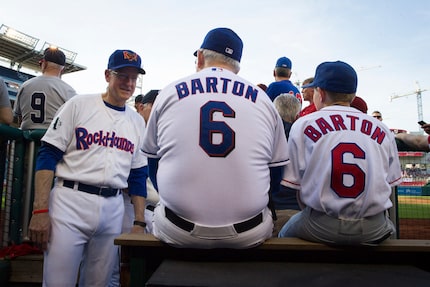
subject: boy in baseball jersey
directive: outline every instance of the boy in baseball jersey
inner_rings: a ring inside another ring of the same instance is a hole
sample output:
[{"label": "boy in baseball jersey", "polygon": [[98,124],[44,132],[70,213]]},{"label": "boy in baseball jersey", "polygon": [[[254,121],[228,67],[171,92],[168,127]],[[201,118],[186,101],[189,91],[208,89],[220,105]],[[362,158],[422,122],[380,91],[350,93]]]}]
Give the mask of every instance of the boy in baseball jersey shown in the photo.
[{"label": "boy in baseball jersey", "polygon": [[61,77],[66,61],[65,55],[62,51],[55,47],[50,47],[45,49],[43,58],[39,62],[43,74],[34,78],[27,80],[19,89],[14,107],[14,113],[20,124],[20,128],[24,130],[33,129],[47,129],[49,125],[52,121],[56,112],[62,105],[76,94],[76,91],[68,84],[61,79]]},{"label": "boy in baseball jersey", "polygon": [[401,170],[394,135],[386,125],[374,118],[349,106],[355,95],[357,84],[357,76],[355,70],[346,63],[337,60],[336,62],[324,62],[317,67],[313,82],[303,87],[314,87],[314,103],[318,111],[299,118],[293,125],[290,133],[288,149],[290,157],[290,162],[285,169],[282,184],[299,190],[298,198],[304,209],[292,217],[279,232],[279,237],[298,237],[306,240],[331,244],[377,244],[395,233],[395,228],[386,212],[392,205],[390,198],[392,187],[401,183]]},{"label": "boy in baseball jersey", "polygon": [[[121,189],[127,188],[133,200],[135,215],[134,225],[131,232],[144,232],[144,211],[146,192],[147,162],[140,150],[143,139],[143,128],[145,124],[143,118],[131,108],[126,105],[126,101],[131,97],[135,89],[138,76],[145,73],[141,66],[141,57],[134,52],[129,50],[117,50],[110,56],[105,75],[108,87],[104,93],[89,95],[78,95],[67,101],[55,117],[44,136],[37,160],[35,176],[35,195],[33,207],[33,215],[30,222],[30,239],[44,248],[44,286],[75,286],[79,269],[79,286],[107,286],[118,254],[118,247],[112,243],[121,232],[124,207]],[[54,186],[51,190],[54,173],[56,178]]]},{"label": "boy in baseball jersey", "polygon": [[[272,102],[260,88],[238,76],[243,45],[242,41],[235,32],[227,28],[215,28],[207,34],[200,49],[195,52],[197,73],[179,80],[162,89],[152,109],[145,133],[143,151],[149,157],[159,160],[158,164],[157,181],[160,201],[154,211],[153,232],[156,237],[172,246],[188,248],[248,248],[260,244],[271,237],[273,225],[272,215],[268,207],[270,182],[270,167],[279,168],[287,163],[288,157],[282,121]],[[150,177],[153,170],[153,160],[148,158]]]}]

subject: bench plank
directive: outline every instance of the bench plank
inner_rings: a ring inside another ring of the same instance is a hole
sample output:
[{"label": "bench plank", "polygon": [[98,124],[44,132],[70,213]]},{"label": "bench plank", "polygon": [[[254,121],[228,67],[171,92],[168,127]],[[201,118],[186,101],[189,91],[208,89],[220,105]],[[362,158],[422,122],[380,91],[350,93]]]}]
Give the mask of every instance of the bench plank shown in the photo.
[{"label": "bench plank", "polygon": [[249,249],[202,249],[176,248],[163,243],[151,234],[122,234],[113,241],[121,247],[121,261],[122,265],[121,274],[121,280],[124,286],[142,286],[142,282],[146,282],[164,260],[170,259],[175,260],[183,260],[193,262],[293,262],[324,264],[328,263],[347,264],[400,264],[413,266],[428,271],[430,267],[422,262],[430,262],[430,240],[394,239],[389,239],[376,246],[331,246],[319,243],[310,242],[297,238],[272,238],[257,247]]},{"label": "bench plank", "polygon": [[[358,248],[370,248],[375,251],[380,252],[430,252],[430,240],[400,239],[389,239],[376,246],[331,246],[319,243],[311,242],[297,238],[270,238],[261,245],[255,248],[257,249],[268,250],[311,250],[332,251],[341,249]],[[151,234],[133,233],[126,234],[122,234],[114,240],[116,245],[127,246],[156,247],[168,247],[166,245]]]}]

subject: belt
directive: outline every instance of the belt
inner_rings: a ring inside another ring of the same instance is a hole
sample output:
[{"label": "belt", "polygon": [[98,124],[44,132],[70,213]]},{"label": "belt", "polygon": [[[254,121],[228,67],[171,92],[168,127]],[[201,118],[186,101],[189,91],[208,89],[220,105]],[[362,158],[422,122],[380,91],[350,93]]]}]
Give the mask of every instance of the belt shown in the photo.
[{"label": "belt", "polygon": [[120,189],[106,188],[99,187],[85,184],[83,183],[67,180],[63,180],[63,186],[69,188],[74,189],[76,183],[77,185],[77,190],[88,193],[93,194],[94,194],[105,197],[111,197],[120,194]]},{"label": "belt", "polygon": [[[184,219],[175,214],[172,210],[167,207],[165,207],[165,212],[166,218],[178,227],[186,231],[191,232],[194,228],[195,224]],[[249,220],[234,224],[233,225],[237,233],[241,233],[249,230],[259,225],[259,224],[263,222],[263,213],[261,212]]]}]

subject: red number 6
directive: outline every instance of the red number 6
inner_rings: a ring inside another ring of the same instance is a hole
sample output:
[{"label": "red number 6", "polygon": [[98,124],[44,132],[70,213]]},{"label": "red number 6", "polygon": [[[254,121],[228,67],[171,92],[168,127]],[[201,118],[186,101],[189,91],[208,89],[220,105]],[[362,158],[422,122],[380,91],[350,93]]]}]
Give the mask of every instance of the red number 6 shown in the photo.
[{"label": "red number 6", "polygon": [[[365,180],[366,174],[357,164],[345,162],[344,158],[345,154],[351,154],[354,159],[365,159],[365,153],[359,146],[354,143],[341,143],[335,147],[332,151],[332,166],[331,187],[336,193],[340,197],[355,198],[359,196],[364,190],[365,186]],[[351,176],[353,180],[351,185],[347,186],[344,182],[346,176]]]}]

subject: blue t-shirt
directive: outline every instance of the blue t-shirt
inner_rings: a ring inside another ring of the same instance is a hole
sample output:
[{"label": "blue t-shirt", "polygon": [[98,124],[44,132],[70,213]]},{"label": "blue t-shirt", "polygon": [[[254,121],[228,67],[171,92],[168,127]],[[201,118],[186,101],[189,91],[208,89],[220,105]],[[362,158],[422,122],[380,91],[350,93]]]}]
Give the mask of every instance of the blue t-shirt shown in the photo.
[{"label": "blue t-shirt", "polygon": [[298,89],[298,88],[293,85],[290,80],[281,80],[283,81],[272,82],[268,87],[266,91],[267,95],[271,98],[272,101],[279,95],[283,93],[289,93],[295,95],[299,100],[301,104],[302,102],[301,94]]}]

